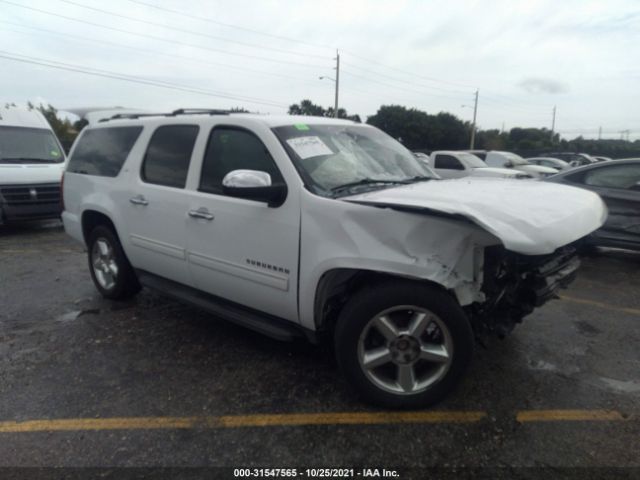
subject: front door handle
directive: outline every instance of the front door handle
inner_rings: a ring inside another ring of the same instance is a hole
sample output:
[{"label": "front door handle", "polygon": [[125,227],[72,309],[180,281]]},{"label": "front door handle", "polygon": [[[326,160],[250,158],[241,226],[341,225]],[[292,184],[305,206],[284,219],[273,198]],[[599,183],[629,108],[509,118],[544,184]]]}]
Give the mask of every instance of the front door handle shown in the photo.
[{"label": "front door handle", "polygon": [[141,205],[145,206],[149,203],[145,198],[143,195],[137,195],[129,199],[130,203],[131,203],[135,205]]},{"label": "front door handle", "polygon": [[209,212],[206,208],[202,207],[201,207],[196,210],[189,210],[188,215],[193,218],[202,219],[204,219],[210,221],[214,219],[214,215]]}]

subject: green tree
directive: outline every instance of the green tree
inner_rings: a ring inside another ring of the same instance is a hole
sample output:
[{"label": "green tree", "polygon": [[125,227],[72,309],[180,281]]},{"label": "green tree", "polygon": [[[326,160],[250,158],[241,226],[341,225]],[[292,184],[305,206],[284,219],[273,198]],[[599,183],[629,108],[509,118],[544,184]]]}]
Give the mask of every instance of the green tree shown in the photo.
[{"label": "green tree", "polygon": [[58,110],[49,104],[46,107],[41,104],[36,107],[30,100],[27,104],[29,109],[35,109],[41,112],[46,119],[65,150],[68,152],[79,132],[87,124],[86,120],[79,120],[73,124],[67,119],[61,119],[58,115]]},{"label": "green tree", "polygon": [[[293,104],[289,106],[288,114],[293,115],[319,116],[324,117],[334,117],[334,107],[323,108],[322,106],[314,104],[311,100],[305,99],[298,104]],[[339,107],[338,112],[338,118],[352,120],[357,122],[361,122],[360,115],[349,115],[345,109]]]},{"label": "green tree", "polygon": [[424,111],[397,105],[382,105],[376,114],[368,118],[367,123],[377,127],[393,137],[400,140],[408,149],[415,150],[461,149],[467,148],[470,131],[470,126],[450,113],[442,112],[435,115],[430,115]]},{"label": "green tree", "polygon": [[479,130],[476,134],[475,146],[479,149],[490,150],[506,150],[509,137],[508,133],[501,132],[497,129],[490,129],[488,130]]}]

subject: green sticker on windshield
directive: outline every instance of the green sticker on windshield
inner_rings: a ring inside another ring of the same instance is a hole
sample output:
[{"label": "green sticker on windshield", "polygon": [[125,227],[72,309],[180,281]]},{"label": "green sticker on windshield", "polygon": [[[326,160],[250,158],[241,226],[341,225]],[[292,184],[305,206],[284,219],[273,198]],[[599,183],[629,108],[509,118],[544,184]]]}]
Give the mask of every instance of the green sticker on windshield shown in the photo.
[{"label": "green sticker on windshield", "polygon": [[306,131],[310,130],[309,126],[305,124],[295,124],[294,126],[297,130]]},{"label": "green sticker on windshield", "polygon": [[57,151],[53,150],[51,150],[50,153],[51,156],[55,157],[59,157],[60,155],[61,154]]}]

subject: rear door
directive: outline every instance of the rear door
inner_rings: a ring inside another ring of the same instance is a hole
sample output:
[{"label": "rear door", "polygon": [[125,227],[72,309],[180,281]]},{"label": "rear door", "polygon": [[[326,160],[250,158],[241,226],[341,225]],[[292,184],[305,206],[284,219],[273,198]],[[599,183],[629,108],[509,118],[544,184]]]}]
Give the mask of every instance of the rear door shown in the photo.
[{"label": "rear door", "polygon": [[297,190],[290,188],[283,204],[274,208],[263,202],[224,195],[221,181],[231,171],[241,169],[255,170],[269,173],[273,183],[279,182],[286,183],[276,161],[289,161],[274,135],[268,129],[257,131],[234,125],[218,125],[211,128],[201,166],[194,165],[200,176],[192,192],[186,229],[188,240],[188,257],[190,270],[197,288],[226,300],[293,321],[297,321],[297,286],[300,226],[300,208]]},{"label": "rear door", "polygon": [[129,229],[129,245],[131,252],[130,257],[135,267],[187,285],[192,283],[187,265],[186,246],[186,238],[187,214],[189,198],[185,188],[190,163],[199,129],[197,125],[180,124],[159,126],[153,132],[140,165],[131,167],[140,169],[131,176],[133,180],[129,188],[123,195],[127,195],[124,208],[124,213]]}]

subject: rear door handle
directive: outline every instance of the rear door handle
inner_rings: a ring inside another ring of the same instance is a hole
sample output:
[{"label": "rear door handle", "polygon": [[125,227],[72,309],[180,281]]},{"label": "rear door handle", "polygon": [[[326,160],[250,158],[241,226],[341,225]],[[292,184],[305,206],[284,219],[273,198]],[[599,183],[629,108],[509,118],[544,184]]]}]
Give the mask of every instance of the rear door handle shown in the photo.
[{"label": "rear door handle", "polygon": [[138,195],[129,199],[130,203],[134,204],[135,205],[141,205],[145,206],[149,203],[145,198],[143,195]]},{"label": "rear door handle", "polygon": [[188,215],[193,218],[202,219],[204,219],[208,221],[212,221],[214,219],[214,215],[209,212],[206,208],[202,207],[201,207],[196,210],[189,210]]}]

